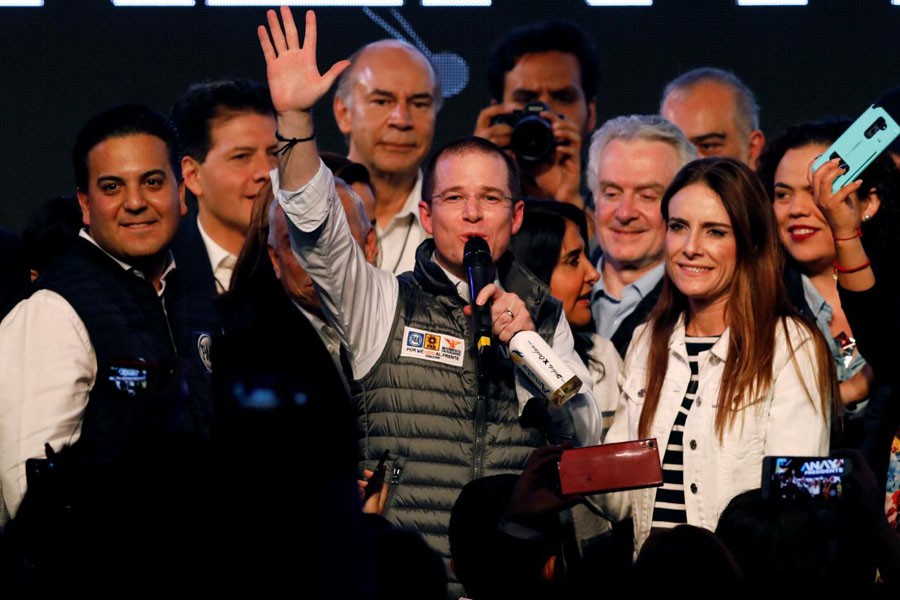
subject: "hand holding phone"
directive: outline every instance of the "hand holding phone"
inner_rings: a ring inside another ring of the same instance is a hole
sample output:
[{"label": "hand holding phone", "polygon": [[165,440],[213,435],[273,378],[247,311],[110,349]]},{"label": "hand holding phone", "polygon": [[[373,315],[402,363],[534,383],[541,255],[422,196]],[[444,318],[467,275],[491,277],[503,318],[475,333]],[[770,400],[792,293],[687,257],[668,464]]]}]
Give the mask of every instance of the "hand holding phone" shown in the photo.
[{"label": "hand holding phone", "polygon": [[900,126],[886,110],[874,103],[819,157],[813,163],[812,169],[815,171],[831,159],[840,159],[840,167],[846,171],[834,180],[831,191],[836,192],[845,185],[858,179],[863,170],[871,164],[893,141],[900,133]]},{"label": "hand holding phone", "polygon": [[385,449],[372,475],[368,480],[364,491],[363,504],[372,496],[382,490],[384,484],[386,472],[386,461],[389,455],[389,451]]}]

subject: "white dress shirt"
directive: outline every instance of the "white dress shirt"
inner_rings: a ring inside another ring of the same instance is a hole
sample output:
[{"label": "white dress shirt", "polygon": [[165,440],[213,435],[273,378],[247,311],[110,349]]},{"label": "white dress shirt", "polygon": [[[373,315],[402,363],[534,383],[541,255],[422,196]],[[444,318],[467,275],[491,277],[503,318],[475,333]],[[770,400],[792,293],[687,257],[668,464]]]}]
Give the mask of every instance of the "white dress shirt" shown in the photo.
[{"label": "white dress shirt", "polygon": [[[29,458],[45,458],[44,444],[49,443],[56,452],[79,439],[84,412],[98,369],[96,357],[86,327],[70,304],[60,294],[47,290],[40,290],[15,306],[0,324],[0,487],[2,498],[10,517],[14,517],[26,490],[25,461]],[[165,277],[175,266],[170,254],[168,265],[163,275],[160,297],[165,289]],[[134,272],[135,276],[144,277],[139,271],[110,255],[123,269]],[[79,235],[96,245],[96,242],[83,230]]]},{"label": "white dress shirt", "polygon": [[[332,173],[321,163],[318,172],[308,184],[295,192],[280,189],[277,168],[271,174],[276,195],[288,218],[292,246],[300,264],[312,278],[321,301],[323,312],[349,351],[354,378],[360,379],[374,367],[389,340],[399,299],[399,282],[392,273],[368,264],[362,250],[352,237],[339,199],[335,192]],[[600,443],[602,423],[599,405],[595,402],[590,389],[591,377],[574,350],[573,335],[562,313],[551,346],[584,383],[579,393],[565,405],[572,414],[577,442],[584,445]],[[516,388],[520,413],[529,399],[541,393],[521,372],[516,372]]]},{"label": "white dress shirt", "polygon": [[416,181],[404,205],[392,219],[387,227],[383,229],[376,224],[375,230],[379,250],[377,260],[378,266],[396,275],[413,270],[415,263],[415,253],[421,242],[430,237],[424,230],[420,218],[418,205],[421,198],[421,192],[423,176],[420,170]]},{"label": "white dress shirt", "polygon": [[217,294],[221,294],[229,290],[230,284],[237,257],[229,252],[214,241],[204,230],[198,217],[197,222],[198,229],[209,259],[215,281]]}]

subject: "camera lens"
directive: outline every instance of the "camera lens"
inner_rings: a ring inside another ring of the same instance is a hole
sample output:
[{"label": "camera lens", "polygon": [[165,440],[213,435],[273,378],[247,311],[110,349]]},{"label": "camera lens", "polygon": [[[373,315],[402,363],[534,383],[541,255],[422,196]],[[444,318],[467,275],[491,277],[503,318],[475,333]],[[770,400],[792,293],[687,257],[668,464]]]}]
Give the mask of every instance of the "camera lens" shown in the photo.
[{"label": "camera lens", "polygon": [[520,119],[514,127],[511,136],[511,147],[520,161],[527,163],[538,163],[550,159],[555,149],[555,142],[550,123],[538,114],[530,114]]}]

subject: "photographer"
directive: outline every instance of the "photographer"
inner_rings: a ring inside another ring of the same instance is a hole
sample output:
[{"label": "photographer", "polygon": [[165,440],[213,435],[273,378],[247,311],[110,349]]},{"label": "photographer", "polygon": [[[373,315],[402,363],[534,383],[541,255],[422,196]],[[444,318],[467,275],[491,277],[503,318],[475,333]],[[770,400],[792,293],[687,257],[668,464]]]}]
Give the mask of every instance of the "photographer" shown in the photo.
[{"label": "photographer", "polygon": [[[583,141],[595,126],[596,108],[595,97],[599,81],[598,52],[592,40],[576,25],[562,21],[529,25],[512,30],[500,38],[490,54],[488,72],[493,103],[478,114],[474,135],[488,139],[515,156],[520,168],[524,195],[539,198],[553,198],[584,208],[591,208],[581,190],[582,153]],[[529,128],[537,137],[525,135],[525,152],[520,152],[512,142],[524,123],[537,126]],[[548,129],[552,137],[546,155],[541,152],[531,155],[528,149],[544,146],[542,140]]]}]

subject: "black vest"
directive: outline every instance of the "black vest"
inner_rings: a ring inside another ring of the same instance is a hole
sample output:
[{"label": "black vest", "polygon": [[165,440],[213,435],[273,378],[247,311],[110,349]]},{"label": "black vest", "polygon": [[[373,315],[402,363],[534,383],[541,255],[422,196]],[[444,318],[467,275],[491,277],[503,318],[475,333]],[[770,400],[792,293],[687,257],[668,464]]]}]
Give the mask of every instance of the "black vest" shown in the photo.
[{"label": "black vest", "polygon": [[95,458],[103,463],[114,460],[134,433],[148,434],[153,431],[204,441],[208,438],[211,407],[211,394],[208,364],[212,336],[219,328],[211,300],[184,294],[177,268],[167,276],[164,296],[160,298],[150,282],[124,269],[88,240],[78,239],[70,253],[52,267],[36,283],[36,288],[57,292],[71,305],[85,325],[96,355],[98,371],[85,413],[79,443],[97,451]]}]

